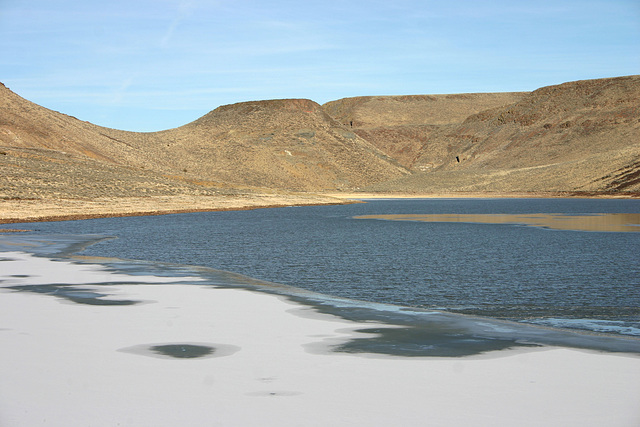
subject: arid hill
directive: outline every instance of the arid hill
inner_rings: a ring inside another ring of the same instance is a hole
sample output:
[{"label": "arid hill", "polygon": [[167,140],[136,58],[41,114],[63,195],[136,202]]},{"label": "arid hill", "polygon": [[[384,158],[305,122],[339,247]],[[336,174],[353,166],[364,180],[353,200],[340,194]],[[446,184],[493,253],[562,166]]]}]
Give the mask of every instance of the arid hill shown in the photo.
[{"label": "arid hill", "polygon": [[[352,130],[415,172],[410,176],[370,187],[369,190],[388,191],[399,190],[421,192],[463,191],[531,191],[640,192],[640,76],[624,77],[573,82],[542,88],[530,93],[505,94],[502,98],[483,93],[484,97],[497,103],[511,99],[510,103],[469,114],[463,121],[460,113],[447,123],[438,117],[428,124],[413,113],[404,115],[404,124],[386,127],[378,125],[385,112],[397,113],[400,100],[395,97],[376,97],[375,102],[364,99],[350,99],[329,103],[328,110],[335,113],[337,118],[354,117]],[[424,102],[419,97],[412,102]],[[350,108],[335,108],[345,104]],[[425,107],[425,115],[432,115]]]},{"label": "arid hill", "polygon": [[329,102],[323,105],[326,112],[346,126],[354,127],[358,129],[367,128],[393,127],[404,125],[441,125],[461,123],[470,115],[489,109],[512,104],[524,97],[528,92],[484,93],[437,95],[374,96],[347,98]]},{"label": "arid hill", "polygon": [[111,195],[120,196],[146,196],[180,194],[206,195],[266,189],[315,191],[349,189],[399,177],[409,172],[352,132],[343,128],[327,115],[318,104],[308,100],[282,100],[250,102],[220,107],[199,119],[182,127],[154,133],[137,133],[104,128],[37,105],[20,97],[2,85],[0,91],[0,198],[82,197],[89,198]]},{"label": "arid hill", "polygon": [[330,115],[360,136],[373,144],[408,168],[413,168],[421,152],[428,151],[433,155],[445,157],[446,153],[439,143],[430,144],[431,139],[438,140],[437,135],[448,132],[471,115],[494,108],[508,106],[520,100],[526,93],[521,93],[491,93],[435,95],[382,96],[347,98],[326,103],[322,106]]},{"label": "arid hill", "polygon": [[201,194],[203,189],[181,184],[156,173],[131,166],[128,159],[141,150],[113,140],[105,134],[105,129],[63,114],[41,107],[18,96],[0,84],[0,199],[83,198],[91,198],[107,196],[145,196],[161,194],[190,193]]},{"label": "arid hill", "polygon": [[573,192],[631,194],[640,190],[640,75],[566,83],[526,93],[431,95],[347,98],[322,105],[303,99],[257,101],[221,106],[195,121],[178,128],[145,134],[104,128],[33,104],[0,84],[0,200],[85,199],[116,197],[213,196],[224,194],[295,191],[318,192],[352,191],[433,192]]},{"label": "arid hill", "polygon": [[303,99],[288,99],[247,102],[222,106],[193,122],[178,128],[150,134],[137,134],[115,131],[107,132],[112,139],[143,149],[145,156],[137,160],[139,166],[196,181],[212,181],[232,186],[249,186],[301,191],[339,190],[351,189],[403,176],[409,172],[368,142],[338,124],[315,102]]}]

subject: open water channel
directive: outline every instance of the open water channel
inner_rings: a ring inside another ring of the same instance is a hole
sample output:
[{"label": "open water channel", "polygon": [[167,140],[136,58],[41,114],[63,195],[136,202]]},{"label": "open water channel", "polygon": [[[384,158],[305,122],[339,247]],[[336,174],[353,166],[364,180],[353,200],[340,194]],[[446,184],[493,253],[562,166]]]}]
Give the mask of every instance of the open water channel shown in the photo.
[{"label": "open water channel", "polygon": [[5,228],[30,228],[34,233],[49,235],[71,234],[78,235],[94,234],[114,237],[86,247],[80,255],[134,259],[201,266],[238,273],[263,281],[273,282],[332,296],[400,306],[439,310],[552,326],[640,337],[640,200],[548,199],[389,199],[349,205],[280,208],[125,218],[114,218],[30,224],[14,224]]}]

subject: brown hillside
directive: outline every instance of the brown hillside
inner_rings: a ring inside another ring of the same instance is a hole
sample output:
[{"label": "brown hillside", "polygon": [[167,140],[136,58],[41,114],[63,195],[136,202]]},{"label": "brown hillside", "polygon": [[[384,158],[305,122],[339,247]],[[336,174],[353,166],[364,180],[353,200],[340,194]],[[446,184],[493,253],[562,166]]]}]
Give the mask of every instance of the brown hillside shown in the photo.
[{"label": "brown hillside", "polygon": [[266,192],[355,190],[424,192],[487,191],[500,192],[575,191],[622,194],[640,191],[640,75],[567,83],[524,93],[350,98],[321,105],[306,99],[258,101],[222,106],[195,121],[178,128],[152,133],[137,133],[104,128],[33,104],[0,85],[0,200],[40,200],[185,196],[208,197]]},{"label": "brown hillside", "polygon": [[37,199],[51,197],[91,198],[109,195],[118,196],[141,196],[190,192],[201,193],[203,189],[169,179],[153,172],[133,167],[131,160],[141,154],[140,150],[128,144],[114,140],[105,133],[106,129],[42,107],[23,99],[0,83],[0,199]]},{"label": "brown hillside", "polygon": [[625,77],[574,82],[541,88],[525,96],[514,104],[504,108],[495,108],[472,115],[459,125],[433,128],[412,165],[415,170],[422,171],[407,179],[385,184],[386,190],[395,187],[417,191],[440,191],[444,188],[462,191],[608,191],[640,191],[640,76]]},{"label": "brown hillside", "polygon": [[132,149],[123,144],[115,144],[113,140],[103,133],[104,129],[89,123],[81,121],[73,117],[47,109],[24,99],[14,93],[0,83],[0,145],[17,149],[26,149],[43,153],[49,151],[90,158],[115,164],[120,164],[124,153]]},{"label": "brown hillside", "polygon": [[143,149],[145,156],[139,159],[139,166],[181,176],[193,180],[215,181],[233,186],[246,186],[309,191],[351,189],[399,177],[409,173],[369,143],[331,119],[316,102],[303,99],[289,99],[249,102],[221,106],[195,121],[179,128],[148,134],[136,134],[118,131],[107,132],[113,138]]},{"label": "brown hillside", "polygon": [[322,190],[351,189],[401,176],[408,173],[368,143],[340,126],[324,113],[320,105],[308,100],[282,100],[250,102],[220,107],[196,121],[179,128],[155,133],[136,133],[105,128],[41,107],[18,96],[2,85],[0,93],[0,198],[83,197],[91,198],[106,194],[125,196],[141,196],[175,194],[216,194],[240,189],[267,188],[282,190]]},{"label": "brown hillside", "polygon": [[376,96],[346,98],[326,103],[323,107],[327,113],[344,125],[360,128],[393,127],[403,125],[442,125],[462,122],[470,115],[492,108],[513,104],[524,96],[527,92],[514,92],[512,93],[485,93],[434,95]]},{"label": "brown hillside", "polygon": [[428,151],[437,157],[446,155],[438,145],[429,144],[431,140],[439,139],[438,135],[444,133],[453,125],[461,123],[469,116],[488,109],[510,105],[521,99],[527,93],[492,93],[436,95],[385,96],[346,98],[322,105],[330,115],[406,167],[413,168],[422,151]]},{"label": "brown hillside", "polygon": [[538,89],[511,107],[498,111],[478,114],[470,117],[457,130],[453,137],[462,143],[462,134],[473,133],[479,143],[461,146],[464,151],[463,155],[477,167],[488,167],[513,168],[545,165],[552,163],[581,160],[586,156],[619,151],[640,144],[640,75],[620,78],[572,82]]}]

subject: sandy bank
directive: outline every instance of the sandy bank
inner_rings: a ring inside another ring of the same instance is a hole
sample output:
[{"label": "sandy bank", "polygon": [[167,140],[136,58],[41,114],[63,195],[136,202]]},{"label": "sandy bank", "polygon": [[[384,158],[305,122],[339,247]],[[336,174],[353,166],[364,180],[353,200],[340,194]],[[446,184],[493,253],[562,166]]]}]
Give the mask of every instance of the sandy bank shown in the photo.
[{"label": "sandy bank", "polygon": [[324,195],[341,199],[413,199],[418,198],[422,199],[437,198],[604,198],[627,199],[640,198],[640,193],[609,193],[587,192],[430,192],[426,193],[412,192],[345,192],[341,193],[327,192]]},{"label": "sandy bank", "polygon": [[[31,256],[21,252],[2,252],[0,276],[0,424],[7,427],[48,425],[135,426],[217,425],[224,426],[422,426],[426,425],[449,426],[632,426],[640,422],[637,404],[640,400],[640,360],[637,356],[580,351],[554,347],[493,352],[478,356],[458,358],[410,358],[331,353],[330,345],[358,336],[354,329],[373,326],[342,320],[276,296],[237,289],[223,289],[200,285],[197,277],[171,278],[115,273],[97,264],[82,264]],[[135,304],[101,305],[82,303],[51,294],[24,291],[24,287],[55,283],[79,286],[86,292],[104,292],[103,300],[139,302]],[[168,346],[175,349],[208,348],[214,351],[201,357],[187,358],[161,354],[158,350]]]},{"label": "sandy bank", "polygon": [[78,199],[70,199],[4,200],[0,201],[0,223],[14,223],[44,221],[73,220],[106,217],[157,215],[177,213],[206,211],[237,210],[273,207],[311,205],[340,204],[348,202],[331,196],[308,194],[275,194],[252,194],[205,196],[160,196],[138,197],[102,198],[88,200]]}]

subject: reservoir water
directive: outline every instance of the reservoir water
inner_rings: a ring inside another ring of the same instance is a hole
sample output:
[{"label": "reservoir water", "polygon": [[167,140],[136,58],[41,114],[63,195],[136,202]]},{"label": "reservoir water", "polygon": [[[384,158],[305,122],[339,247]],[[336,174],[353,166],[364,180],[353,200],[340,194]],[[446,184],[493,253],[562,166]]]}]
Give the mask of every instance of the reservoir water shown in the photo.
[{"label": "reservoir water", "polygon": [[[632,223],[640,212],[640,200],[554,199],[408,199],[404,200],[373,200],[352,205],[279,208],[236,211],[11,225],[4,228],[27,228],[38,234],[96,234],[116,237],[86,247],[79,255],[138,259],[208,267],[242,274],[259,280],[279,283],[328,295],[415,308],[434,309],[553,326],[640,337],[640,228],[637,223],[620,230],[620,223]],[[585,226],[584,218],[600,223],[595,228]],[[559,219],[563,226],[553,226]],[[602,214],[633,214],[627,216]]]}]

